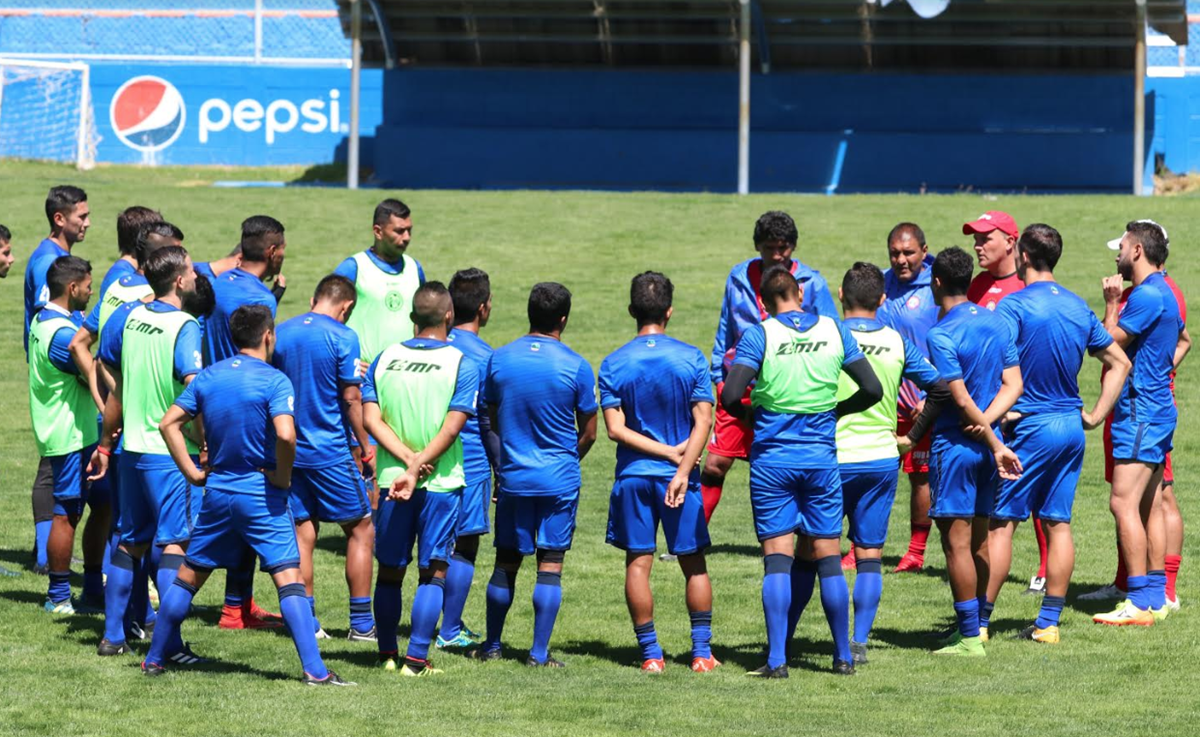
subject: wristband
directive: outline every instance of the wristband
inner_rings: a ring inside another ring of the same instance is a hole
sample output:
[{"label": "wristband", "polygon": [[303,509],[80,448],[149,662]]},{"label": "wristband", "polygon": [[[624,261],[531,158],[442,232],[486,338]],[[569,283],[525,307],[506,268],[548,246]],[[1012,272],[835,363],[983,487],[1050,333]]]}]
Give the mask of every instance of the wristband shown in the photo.
[{"label": "wristband", "polygon": [[114,454],[111,450],[107,449],[102,446],[97,446],[97,451],[102,455],[106,457],[110,457]]}]

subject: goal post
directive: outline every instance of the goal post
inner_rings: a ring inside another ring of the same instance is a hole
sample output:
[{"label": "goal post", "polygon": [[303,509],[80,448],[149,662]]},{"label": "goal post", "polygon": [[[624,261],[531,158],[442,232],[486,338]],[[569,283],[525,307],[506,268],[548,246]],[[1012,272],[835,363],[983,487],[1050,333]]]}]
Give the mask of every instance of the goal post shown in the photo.
[{"label": "goal post", "polygon": [[75,164],[80,170],[94,167],[98,140],[90,84],[90,66],[81,62],[56,62],[0,57],[0,157],[61,161]]}]

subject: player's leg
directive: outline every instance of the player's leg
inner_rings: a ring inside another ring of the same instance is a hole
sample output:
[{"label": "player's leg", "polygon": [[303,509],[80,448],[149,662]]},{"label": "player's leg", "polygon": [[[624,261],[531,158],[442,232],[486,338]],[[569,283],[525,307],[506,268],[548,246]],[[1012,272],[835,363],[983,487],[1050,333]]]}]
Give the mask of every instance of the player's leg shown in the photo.
[{"label": "player's leg", "polygon": [[1069,582],[1074,569],[1075,551],[1070,522],[1048,519],[1042,519],[1042,528],[1046,532],[1048,547],[1045,593],[1035,623],[1020,632],[1020,638],[1051,644],[1059,642],[1059,623],[1066,599]]},{"label": "player's leg", "polygon": [[187,564],[181,566],[170,587],[162,593],[157,622],[149,649],[141,665],[143,674],[150,676],[157,676],[164,672],[166,665],[173,662],[183,665],[194,664],[203,661],[190,652],[186,645],[183,651],[172,651],[171,643],[178,641],[182,622],[190,611],[195,596],[211,574],[212,570],[197,563],[196,569]]},{"label": "player's leg", "polygon": [[806,471],[801,479],[800,510],[800,544],[797,549],[798,556],[814,562],[819,580],[821,604],[834,642],[833,669],[834,674],[847,675],[854,673],[850,648],[849,616],[850,594],[840,563],[840,540],[844,513],[842,485],[839,470],[835,468]]},{"label": "player's leg", "polygon": [[380,663],[388,670],[396,670],[399,666],[397,628],[402,616],[402,587],[406,571],[411,560],[413,546],[416,540],[417,522],[416,508],[409,502],[397,502],[385,498],[380,501],[376,521],[376,536],[375,555],[378,562],[374,595],[374,616],[376,624],[378,650]]},{"label": "player's leg", "polygon": [[[170,589],[184,561],[201,503],[204,497],[204,489],[190,485],[169,456],[144,456],[138,470],[145,488],[150,490],[157,509],[157,526],[154,543],[162,552],[158,561],[155,583],[160,594]],[[185,646],[177,632],[175,639],[167,643],[168,652],[176,652]]]},{"label": "player's leg", "polygon": [[517,497],[500,492],[496,505],[494,546],[496,551],[493,571],[486,590],[486,638],[478,649],[471,651],[471,656],[484,661],[499,658],[501,654],[503,631],[507,615],[515,596],[515,581],[525,555],[532,555],[536,549],[536,535],[533,511],[534,499],[529,497]]},{"label": "player's leg", "polygon": [[[88,514],[82,533],[81,545],[84,561],[83,610],[92,613],[104,613],[104,569],[106,560],[109,556],[109,534],[112,528],[112,509],[110,487],[106,484],[93,484],[85,491]],[[94,446],[85,449],[79,453],[80,479],[85,485],[86,467],[94,450]]]},{"label": "player's leg", "polygon": [[49,457],[42,457],[39,462],[31,492],[32,510],[35,532],[32,563],[34,572],[44,575],[49,572],[48,553],[47,547],[54,516],[54,493],[53,472]]},{"label": "player's leg", "polygon": [[[973,640],[972,647],[979,642],[979,606],[976,594],[976,567],[972,549],[972,536],[973,518],[937,518],[937,523],[945,556],[957,624],[957,634],[962,641]],[[944,649],[949,650],[953,645]]]},{"label": "player's leg", "polygon": [[375,529],[369,514],[358,521],[343,525],[342,529],[347,537],[347,545],[345,573],[349,594],[349,606],[350,628],[348,640],[376,642],[377,633],[375,621],[372,614],[371,588],[375,539]]},{"label": "player's leg", "polygon": [[[924,557],[928,538],[932,525],[929,513],[931,502],[929,471],[931,437],[928,433],[919,444],[901,458],[902,471],[908,476],[910,489],[910,538],[908,548],[893,572],[897,573],[919,571],[924,566]],[[898,424],[898,433],[905,434],[911,427],[911,422],[903,416]]]},{"label": "player's leg", "polygon": [[979,626],[979,596],[986,591],[987,572],[985,567],[983,583],[984,591],[980,591],[979,556],[987,553],[987,520],[977,517],[979,502],[979,465],[982,460],[990,464],[991,460],[981,447],[967,440],[947,441],[940,437],[933,444],[930,467],[931,485],[931,516],[938,525],[952,594],[957,630],[938,653],[950,655],[985,656]]},{"label": "player's leg", "polygon": [[1031,595],[1040,595],[1044,593],[1048,555],[1048,541],[1041,519],[1034,518],[1033,523],[1039,555],[1039,567],[1037,573],[1031,577],[1029,585],[1024,593]]},{"label": "player's leg", "polygon": [[431,667],[428,658],[428,652],[435,636],[438,621],[443,611],[447,568],[454,547],[461,502],[461,489],[447,492],[417,492],[406,504],[420,503],[417,529],[419,578],[412,606],[410,638],[401,674],[408,677],[433,675],[442,672]]},{"label": "player's leg", "polygon": [[658,642],[653,619],[653,597],[650,584],[650,576],[653,559],[653,553],[628,551],[626,555],[625,578],[625,598],[633,626],[634,634],[641,652],[641,670],[651,672],[661,672],[665,667],[662,649]]},{"label": "player's leg", "polygon": [[839,469],[843,491],[843,507],[849,522],[849,537],[854,546],[856,575],[853,593],[854,617],[850,646],[853,665],[867,664],[867,643],[881,599],[883,585],[881,557],[898,483],[899,471],[895,462],[886,462],[861,468],[843,466]]},{"label": "player's leg", "polygon": [[787,651],[793,607],[793,564],[797,558],[795,554],[795,533],[800,525],[800,508],[796,489],[799,485],[801,472],[792,469],[768,468],[760,464],[751,466],[750,498],[756,534],[762,546],[764,561],[763,583],[761,592],[767,639],[767,662],[761,668],[748,672],[749,676],[767,678],[788,678]]},{"label": "player's leg", "polygon": [[[710,522],[713,513],[720,500],[727,474],[732,467],[735,459],[748,459],[753,436],[753,427],[731,415],[718,404],[715,411],[714,426],[711,440],[707,448],[707,454],[701,474],[700,479],[706,522]],[[718,384],[716,392],[718,397],[724,384]]]},{"label": "player's leg", "polygon": [[705,517],[706,521],[711,521],[712,515],[722,496],[725,479],[735,460],[734,458],[716,453],[710,448],[705,460],[700,478]]},{"label": "player's leg", "polygon": [[1147,548],[1147,590],[1151,611],[1159,618],[1165,618],[1168,612],[1165,607],[1166,574],[1165,570],[1166,538],[1165,518],[1162,508],[1162,469],[1161,464],[1156,471],[1152,483],[1154,488],[1148,488],[1139,509],[1146,530]]},{"label": "player's leg", "polygon": [[692,642],[692,658],[691,667],[694,672],[709,672],[722,664],[712,654],[711,644],[712,632],[712,589],[704,551],[711,545],[704,513],[703,498],[698,478],[692,477],[682,504],[676,507],[666,506],[666,480],[655,481],[654,507],[661,522],[669,554],[675,555],[685,579],[685,599],[689,614]]},{"label": "player's leg", "polygon": [[481,642],[483,637],[467,628],[462,621],[462,614],[472,586],[475,573],[475,565],[481,536],[489,532],[488,509],[491,503],[491,479],[488,473],[484,478],[469,484],[463,490],[458,532],[454,550],[447,573],[445,600],[441,626],[437,640],[437,647],[465,647]]},{"label": "player's leg", "polygon": [[[654,604],[650,581],[657,532],[658,480],[644,477],[624,477],[615,481],[610,497],[606,542],[626,552],[625,575],[625,597],[635,636],[641,652],[641,670],[649,672],[661,672],[665,667],[662,649],[658,642],[653,617]],[[669,541],[667,550],[672,554],[676,553]]]},{"label": "player's leg", "polygon": [[136,578],[145,576],[147,551],[153,545],[157,517],[148,492],[144,489],[137,465],[140,454],[126,451],[120,454],[121,458],[114,469],[110,464],[109,473],[118,473],[121,498],[119,520],[120,542],[110,561],[110,568],[105,588],[105,633],[98,647],[98,654],[102,656],[117,655],[131,652],[126,641],[125,619],[131,604]]},{"label": "player's leg", "polygon": [[[1114,527],[1116,543],[1115,547],[1117,564],[1113,582],[1078,597],[1082,601],[1106,601],[1110,600],[1121,601],[1126,598],[1128,573],[1126,569],[1119,538],[1119,527],[1114,521]],[[1113,457],[1112,426],[1113,418],[1111,414],[1106,420],[1103,430],[1103,446],[1105,470],[1105,482],[1111,486],[1113,479],[1114,462]]]},{"label": "player's leg", "polygon": [[[1157,479],[1162,472],[1153,464],[1131,460],[1117,459],[1114,465],[1110,509],[1117,524],[1119,541],[1128,572],[1128,600],[1112,612],[1095,615],[1092,619],[1099,623],[1118,625],[1130,624],[1146,626],[1154,622],[1150,613],[1150,599],[1147,576],[1147,531],[1142,518],[1143,501],[1148,497],[1156,497]],[[1152,498],[1148,502],[1154,506]]]},{"label": "player's leg", "polygon": [[70,579],[70,569],[76,529],[86,503],[86,498],[79,452],[48,457],[51,465],[54,502],[53,516],[47,546],[47,557],[49,569],[49,580],[47,598],[43,608],[48,612],[64,614],[75,614],[71,596]]},{"label": "player's leg", "polygon": [[1179,610],[1179,602],[1176,590],[1176,582],[1182,559],[1184,532],[1184,523],[1176,495],[1170,454],[1168,453],[1162,486],[1162,506],[1166,539],[1164,560],[1166,577],[1166,594],[1167,604],[1174,612]]},{"label": "player's leg", "polygon": [[537,579],[532,596],[534,615],[534,633],[532,646],[526,664],[530,666],[560,668],[565,665],[551,656],[549,646],[557,616],[561,607],[562,595],[561,579],[565,553],[572,546],[579,496],[577,492],[552,498],[538,499],[538,517],[536,530],[537,560]]},{"label": "player's leg", "polygon": [[306,598],[310,601],[316,636],[319,640],[329,638],[321,627],[315,612],[313,556],[319,531],[319,521],[316,497],[305,475],[308,469],[294,468],[292,478],[292,485],[289,490],[288,499],[295,526],[295,532],[300,558],[300,573],[306,589]]}]

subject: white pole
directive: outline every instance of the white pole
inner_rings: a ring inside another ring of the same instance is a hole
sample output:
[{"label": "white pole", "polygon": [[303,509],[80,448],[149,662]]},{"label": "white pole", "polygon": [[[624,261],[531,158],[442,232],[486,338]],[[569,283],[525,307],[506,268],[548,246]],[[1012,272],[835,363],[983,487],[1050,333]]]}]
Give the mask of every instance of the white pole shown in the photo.
[{"label": "white pole", "polygon": [[739,46],[739,112],[738,135],[738,194],[745,195],[749,190],[750,102],[750,44],[749,40],[751,20],[751,11],[750,0],[741,0],[741,20],[739,30],[740,39]]},{"label": "white pole", "polygon": [[255,64],[260,64],[262,60],[263,42],[263,29],[262,25],[263,17],[263,0],[255,0],[254,29],[254,60]]},{"label": "white pole", "polygon": [[1145,81],[1147,61],[1146,42],[1146,0],[1136,0],[1134,79],[1134,109],[1133,134],[1134,143],[1133,170],[1133,194],[1139,196],[1143,194],[1145,143]]},{"label": "white pole", "polygon": [[77,151],[76,164],[78,169],[84,170],[91,169],[95,164],[87,149],[88,145],[88,132],[90,125],[91,106],[90,93],[90,67],[85,65],[82,70],[79,123],[77,134]]},{"label": "white pole", "polygon": [[347,187],[352,190],[357,189],[359,184],[359,127],[362,54],[361,28],[362,22],[362,0],[351,0],[351,76],[349,136],[347,156]]}]

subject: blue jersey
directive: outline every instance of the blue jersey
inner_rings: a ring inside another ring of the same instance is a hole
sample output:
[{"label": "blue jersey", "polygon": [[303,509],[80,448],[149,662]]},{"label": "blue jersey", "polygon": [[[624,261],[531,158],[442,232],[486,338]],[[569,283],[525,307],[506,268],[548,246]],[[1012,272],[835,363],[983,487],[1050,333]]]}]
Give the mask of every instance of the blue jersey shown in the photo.
[{"label": "blue jersey", "polygon": [[174,402],[191,416],[202,415],[210,467],[207,488],[233,493],[265,494],[267,483],[261,469],[273,470],[276,464],[275,453],[276,436],[272,418],[283,415],[294,415],[294,394],[292,384],[284,374],[257,358],[241,354],[203,370]]},{"label": "blue jersey", "polygon": [[[481,404],[476,413],[471,416],[460,435],[463,451],[464,472],[466,476],[468,486],[482,479],[491,479],[491,466],[485,450],[478,416],[487,410]],[[474,332],[453,328],[448,337],[450,343],[464,354],[468,360],[474,363],[479,375],[478,395],[482,396],[484,383],[486,379],[486,371],[493,349]]]},{"label": "blue jersey", "polygon": [[204,339],[208,363],[214,364],[238,354],[238,349],[234,346],[229,326],[230,317],[239,307],[250,305],[264,305],[275,315],[277,303],[271,290],[257,277],[237,268],[226,272],[212,282],[216,303],[210,318],[205,322]]},{"label": "blue jersey", "polygon": [[24,278],[24,304],[25,310],[24,333],[24,346],[28,356],[28,345],[29,327],[36,312],[50,300],[47,280],[48,270],[55,260],[62,256],[70,255],[69,251],[63,248],[50,238],[45,238],[31,254],[27,263]]},{"label": "blue jersey", "polygon": [[1049,413],[1077,411],[1084,406],[1079,395],[1078,376],[1085,352],[1101,351],[1113,342],[1111,337],[1084,300],[1057,283],[1037,282],[1005,297],[997,304],[995,312],[1008,326],[1019,355],[1024,391],[1012,409],[1022,414]]},{"label": "blue jersey", "polygon": [[[133,310],[143,306],[154,312],[166,312],[179,310],[172,305],[156,300],[149,303],[138,301],[127,303],[118,308],[105,324],[101,332],[97,358],[106,364],[120,371],[124,330],[127,319]],[[173,362],[173,371],[175,379],[182,382],[184,377],[199,373],[202,367],[202,347],[199,326],[189,320],[181,329],[176,338]]]},{"label": "blue jersey", "polygon": [[[48,352],[48,357],[52,365],[61,371],[79,376],[79,370],[70,354],[69,347],[75,332],[69,328],[63,327],[55,332],[51,340]],[[66,317],[78,328],[84,321],[83,313],[78,311],[68,313],[64,310],[60,310],[57,306],[48,304],[34,316],[35,322]]]},{"label": "blue jersey", "polygon": [[[397,263],[385,261],[370,248],[363,252],[385,273],[395,275],[401,273],[405,262],[403,258]],[[357,263],[353,257],[349,257],[340,263],[334,270],[334,274],[345,277],[352,282],[357,282],[358,268]],[[424,284],[426,280],[421,264],[414,259],[413,261],[416,265],[420,284]]]},{"label": "blue jersey", "polygon": [[295,411],[297,440],[295,467],[300,468],[324,468],[343,462],[350,457],[347,428],[341,405],[341,386],[362,384],[357,363],[359,348],[358,338],[353,330],[329,316],[309,312],[284,322],[278,329],[273,365],[284,372],[296,390]]},{"label": "blue jersey", "polygon": [[[663,334],[636,337],[604,359],[599,373],[600,406],[606,410],[619,408],[624,415],[627,428],[666,445],[675,446],[688,440],[693,427],[692,405],[701,402],[714,403],[708,364],[701,350]],[[677,466],[664,459],[646,455],[619,444],[616,450],[616,476],[645,476],[671,478],[676,472]]]},{"label": "blue jersey", "polygon": [[1133,339],[1125,349],[1134,366],[1116,405],[1114,421],[1174,423],[1178,416],[1171,388],[1171,379],[1175,348],[1184,326],[1178,304],[1162,272],[1155,272],[1132,290],[1119,318],[1118,326]]},{"label": "blue jersey", "polygon": [[[754,438],[751,449],[753,462],[787,468],[818,469],[837,467],[836,444],[836,414],[833,410],[806,414],[775,412],[759,407],[754,410]],[[761,371],[766,350],[766,335],[764,327],[760,324],[747,329],[738,345],[733,364],[751,367],[756,373]],[[774,317],[780,323],[803,334],[814,328],[821,318],[814,313],[793,311],[780,313]],[[843,356],[842,368],[866,358],[846,325],[833,318],[841,339]],[[836,398],[836,378],[831,390]]]},{"label": "blue jersey", "polygon": [[[991,311],[969,302],[964,302],[951,309],[928,333],[928,346],[930,358],[942,379],[949,381],[962,380],[970,396],[981,411],[985,411],[997,395],[1001,386],[1003,370],[1020,364],[1017,349],[1004,322]],[[941,413],[935,424],[935,434],[963,438],[959,413],[951,411]]]},{"label": "blue jersey", "polygon": [[193,263],[193,268],[196,273],[204,276],[211,281],[215,281],[217,277],[209,262],[204,262],[202,263]]},{"label": "blue jersey", "polygon": [[92,335],[96,335],[99,331],[101,304],[109,287],[126,277],[136,275],[136,269],[131,263],[119,258],[107,271],[102,281],[100,288],[96,293],[98,297],[82,326],[88,330]]},{"label": "blue jersey", "polygon": [[[938,320],[939,308],[932,293],[932,265],[934,257],[928,254],[923,261],[921,271],[909,282],[900,281],[891,269],[884,271],[885,301],[877,314],[879,320],[885,325],[894,329],[920,351],[921,355],[927,358],[927,332]],[[912,411],[926,394],[912,382],[905,380],[901,386],[898,405]]]},{"label": "blue jersey", "polygon": [[[467,414],[469,418],[476,413],[480,382],[479,373],[481,368],[469,359],[459,362],[455,382],[455,387],[448,406],[448,411],[458,411]],[[363,402],[379,403],[375,382],[379,359],[378,355],[370,365],[362,385]],[[433,350],[451,345],[450,341],[444,341],[428,338],[414,338],[401,342],[404,347],[421,350]]]},{"label": "blue jersey", "polygon": [[597,412],[594,375],[587,361],[559,341],[551,338],[526,335],[495,351],[489,363],[484,393],[484,402],[496,410],[501,447],[499,475],[501,491],[516,496],[552,496],[575,493],[581,488],[576,413],[590,414]]}]

